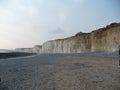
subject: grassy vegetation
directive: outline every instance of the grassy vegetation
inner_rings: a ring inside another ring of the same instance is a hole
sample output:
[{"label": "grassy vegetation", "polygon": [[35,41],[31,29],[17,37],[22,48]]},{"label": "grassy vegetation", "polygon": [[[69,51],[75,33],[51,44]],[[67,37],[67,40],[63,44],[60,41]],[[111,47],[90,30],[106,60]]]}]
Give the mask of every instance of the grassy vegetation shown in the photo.
[{"label": "grassy vegetation", "polygon": [[19,57],[26,56],[35,55],[35,53],[31,53],[19,52],[10,52],[6,53],[2,52],[1,54],[0,52],[0,59],[5,59],[15,57]]}]

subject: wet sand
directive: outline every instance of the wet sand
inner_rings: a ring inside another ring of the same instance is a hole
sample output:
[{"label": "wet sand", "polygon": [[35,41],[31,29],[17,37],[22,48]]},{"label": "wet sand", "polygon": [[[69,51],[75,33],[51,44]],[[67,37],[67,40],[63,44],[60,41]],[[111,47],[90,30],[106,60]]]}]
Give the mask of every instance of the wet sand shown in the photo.
[{"label": "wet sand", "polygon": [[45,54],[41,55],[38,55],[31,57],[16,58],[12,59],[8,59],[4,60],[5,59],[0,60],[0,76],[1,80],[0,85],[0,90],[120,90],[120,68],[118,68],[118,57],[103,57],[87,55],[81,55],[77,54],[77,55],[68,54],[64,55],[60,54],[55,54],[49,55],[50,54],[43,55]]}]

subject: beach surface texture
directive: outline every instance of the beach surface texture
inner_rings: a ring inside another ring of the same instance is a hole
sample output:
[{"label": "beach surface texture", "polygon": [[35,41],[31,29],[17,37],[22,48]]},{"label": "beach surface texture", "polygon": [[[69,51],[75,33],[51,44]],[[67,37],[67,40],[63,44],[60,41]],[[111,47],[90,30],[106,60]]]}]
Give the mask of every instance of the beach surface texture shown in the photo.
[{"label": "beach surface texture", "polygon": [[117,52],[115,53],[93,53],[73,54],[44,54],[31,56],[27,57],[23,57],[6,59],[1,59],[0,62],[0,90],[120,90],[120,69],[118,66],[118,56]]}]

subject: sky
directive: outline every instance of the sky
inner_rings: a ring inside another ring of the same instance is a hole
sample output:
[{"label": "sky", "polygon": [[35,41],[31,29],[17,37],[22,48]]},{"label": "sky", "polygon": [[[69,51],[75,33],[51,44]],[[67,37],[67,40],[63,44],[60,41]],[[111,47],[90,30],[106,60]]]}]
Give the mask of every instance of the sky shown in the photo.
[{"label": "sky", "polygon": [[6,49],[23,48],[27,48],[32,47],[35,45],[41,45],[45,42],[49,40],[53,40],[56,39],[69,37],[74,35],[79,32],[90,32],[99,28],[104,27],[109,24],[115,22],[120,22],[120,0],[0,0],[0,49]]}]

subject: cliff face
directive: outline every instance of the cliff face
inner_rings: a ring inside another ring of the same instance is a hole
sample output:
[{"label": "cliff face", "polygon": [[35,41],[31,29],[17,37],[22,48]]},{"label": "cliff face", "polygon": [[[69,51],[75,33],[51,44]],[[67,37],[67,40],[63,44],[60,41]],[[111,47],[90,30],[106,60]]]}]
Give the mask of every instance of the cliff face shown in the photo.
[{"label": "cliff face", "polygon": [[41,50],[42,50],[42,46],[40,45],[36,45],[32,48],[16,48],[15,51],[17,52],[21,52],[34,53],[42,53]]},{"label": "cliff face", "polygon": [[33,53],[42,53],[41,50],[42,50],[42,46],[41,45],[37,45],[33,47],[32,50]]},{"label": "cliff face", "polygon": [[78,53],[90,51],[91,44],[89,36],[90,38],[90,35],[86,34],[81,34],[79,35],[64,39],[60,39],[51,41],[45,42],[42,47],[42,53]]},{"label": "cliff face", "polygon": [[42,46],[39,45],[35,46],[31,49],[20,49],[26,52],[41,53],[73,53],[90,52],[103,51],[107,52],[111,52],[116,51],[118,50],[118,46],[120,46],[120,23],[113,23],[109,25],[104,28],[101,28],[90,33],[84,33],[80,32],[78,33],[74,36],[68,38],[62,39],[53,40],[45,42]]},{"label": "cliff face", "polygon": [[120,45],[120,23],[116,24],[117,23],[114,23],[110,25],[105,28],[102,28],[98,30],[91,33],[91,45],[92,43],[91,47],[91,51],[107,51],[112,52],[118,50],[118,46]]},{"label": "cliff face", "polygon": [[90,52],[101,51],[112,52],[118,50],[118,46],[120,45],[120,23],[112,23],[112,24],[107,26],[104,28],[99,29],[90,33],[81,33],[83,32],[78,33],[74,36],[68,38],[55,40],[50,41],[46,42],[42,45],[42,48],[41,53],[73,53]]}]

